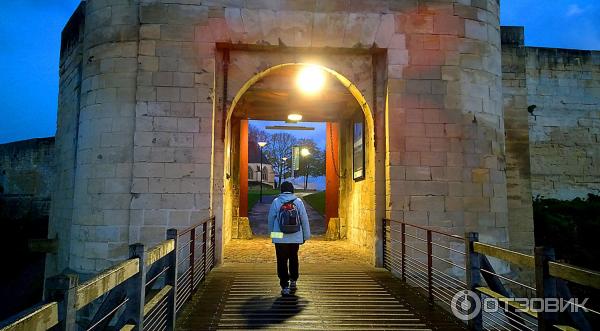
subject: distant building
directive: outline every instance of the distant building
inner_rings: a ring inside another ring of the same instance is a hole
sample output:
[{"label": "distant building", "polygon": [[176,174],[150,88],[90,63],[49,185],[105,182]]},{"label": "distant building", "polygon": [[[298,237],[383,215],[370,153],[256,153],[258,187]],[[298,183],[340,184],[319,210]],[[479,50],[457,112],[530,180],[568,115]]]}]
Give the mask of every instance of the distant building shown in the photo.
[{"label": "distant building", "polygon": [[[248,141],[248,183],[260,183],[261,170],[261,165],[260,148],[257,143],[253,141]],[[266,157],[263,152],[262,163],[262,182],[271,186],[275,188],[275,173],[272,166]]]}]

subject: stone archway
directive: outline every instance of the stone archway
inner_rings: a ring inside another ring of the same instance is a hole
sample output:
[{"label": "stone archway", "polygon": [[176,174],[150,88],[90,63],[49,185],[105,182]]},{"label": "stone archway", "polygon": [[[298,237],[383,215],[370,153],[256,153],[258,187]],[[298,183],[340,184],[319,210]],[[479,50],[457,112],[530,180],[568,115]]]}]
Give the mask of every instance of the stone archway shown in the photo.
[{"label": "stone archway", "polygon": [[[374,86],[372,81],[362,85],[362,89],[343,74],[336,70],[324,65],[318,66],[337,83],[341,84],[353,97],[364,118],[365,134],[365,179],[354,181],[350,171],[348,175],[340,178],[340,188],[339,192],[340,204],[339,227],[343,233],[342,237],[347,239],[369,253],[373,258],[373,264],[377,259],[376,249],[378,240],[376,220],[379,213],[384,214],[383,204],[377,205],[375,201],[377,197],[384,197],[386,191],[376,192],[375,178],[378,170],[383,174],[383,169],[376,169],[375,117],[368,99],[375,100],[375,93],[369,88]],[[225,121],[223,164],[223,193],[222,197],[223,213],[222,223],[223,227],[222,239],[225,244],[231,237],[231,233],[237,229],[236,219],[238,215],[239,188],[237,184],[242,176],[236,176],[237,155],[239,150],[239,127],[233,115],[240,100],[251,87],[262,79],[284,68],[301,68],[315,63],[307,62],[285,62],[268,67],[251,76],[241,84],[237,83],[238,88],[227,110]],[[340,148],[340,167],[352,167],[352,143],[341,143]],[[352,133],[346,126],[340,125],[340,141],[352,141]],[[369,67],[369,72],[365,80],[372,80],[373,67]],[[372,97],[368,98],[364,93],[373,92]],[[227,86],[237,86],[234,82]],[[381,209],[378,213],[376,206]]]}]

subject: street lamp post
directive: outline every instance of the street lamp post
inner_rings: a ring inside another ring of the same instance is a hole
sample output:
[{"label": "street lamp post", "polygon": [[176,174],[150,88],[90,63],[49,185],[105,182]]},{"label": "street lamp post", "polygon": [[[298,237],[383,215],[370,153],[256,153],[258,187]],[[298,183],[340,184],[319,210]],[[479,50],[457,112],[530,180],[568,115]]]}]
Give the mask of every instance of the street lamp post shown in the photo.
[{"label": "street lamp post", "polygon": [[309,150],[306,148],[302,148],[301,153],[302,156],[305,157],[306,167],[305,182],[304,189],[306,192],[307,188],[308,176],[309,164],[306,159],[311,154]]},{"label": "street lamp post", "polygon": [[286,167],[286,162],[288,158],[286,157],[282,157],[283,165],[284,166],[280,167],[280,171],[282,172],[283,179],[285,182],[285,172],[284,168]]},{"label": "street lamp post", "polygon": [[258,142],[258,144],[260,148],[260,191],[259,200],[262,204],[262,193],[263,189],[262,185],[263,173],[263,147],[268,143],[264,142]]}]

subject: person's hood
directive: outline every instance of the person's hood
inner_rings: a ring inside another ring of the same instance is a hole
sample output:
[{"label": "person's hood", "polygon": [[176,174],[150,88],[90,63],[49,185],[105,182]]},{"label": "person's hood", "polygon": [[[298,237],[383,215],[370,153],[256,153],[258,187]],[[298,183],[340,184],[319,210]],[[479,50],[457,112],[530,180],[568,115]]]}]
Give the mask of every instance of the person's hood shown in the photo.
[{"label": "person's hood", "polygon": [[285,192],[280,194],[279,197],[284,203],[293,200],[298,198],[292,193],[286,192]]}]

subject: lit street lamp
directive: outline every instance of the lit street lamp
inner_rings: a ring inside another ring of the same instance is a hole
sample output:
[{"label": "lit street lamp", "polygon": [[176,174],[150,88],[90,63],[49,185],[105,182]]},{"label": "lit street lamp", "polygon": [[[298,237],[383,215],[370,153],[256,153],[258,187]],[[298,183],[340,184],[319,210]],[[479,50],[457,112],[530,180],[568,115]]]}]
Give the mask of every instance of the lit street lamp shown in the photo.
[{"label": "lit street lamp", "polygon": [[[306,164],[306,168],[305,183],[304,188],[305,192],[307,190],[308,174],[309,168],[309,164],[307,160],[305,159]],[[310,151],[306,148],[302,148],[301,151],[301,156],[306,158],[311,155]]]},{"label": "lit street lamp", "polygon": [[263,188],[262,189],[263,170],[263,147],[268,143],[264,142],[258,142],[258,144],[260,148],[260,191],[259,200],[262,204],[262,194]]},{"label": "lit street lamp", "polygon": [[286,162],[288,158],[286,157],[282,157],[283,164],[284,165],[280,166],[280,179],[282,175],[283,176],[283,180],[285,180],[285,174],[284,170],[283,170],[286,164]]}]

